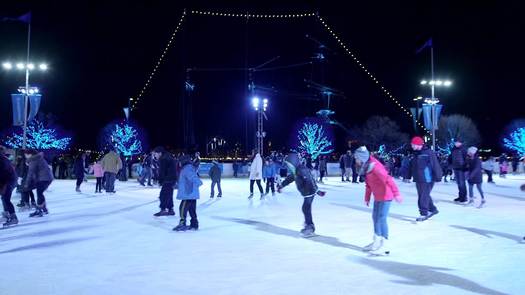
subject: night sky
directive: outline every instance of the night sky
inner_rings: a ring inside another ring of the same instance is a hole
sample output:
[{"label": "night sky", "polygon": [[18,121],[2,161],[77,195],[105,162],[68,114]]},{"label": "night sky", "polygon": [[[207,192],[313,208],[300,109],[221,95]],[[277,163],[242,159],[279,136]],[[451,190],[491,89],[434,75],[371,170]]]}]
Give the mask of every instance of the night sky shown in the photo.
[{"label": "night sky", "polygon": [[[47,74],[34,73],[31,84],[40,86],[44,94],[41,110],[46,113],[53,113],[64,128],[73,132],[75,147],[95,148],[97,135],[105,124],[124,117],[123,110],[128,98],[137,96],[173,31],[184,7],[243,13],[298,13],[318,11],[340,35],[368,68],[405,106],[412,106],[412,97],[429,95],[429,89],[419,86],[419,80],[430,76],[429,50],[416,55],[415,51],[431,36],[434,42],[436,77],[452,79],[454,87],[436,92],[444,105],[444,114],[463,114],[474,119],[481,133],[484,147],[498,148],[503,129],[513,120],[524,116],[525,101],[522,96],[523,70],[525,64],[523,35],[525,22],[524,6],[519,1],[482,3],[478,1],[423,1],[398,3],[374,1],[361,1],[344,8],[341,4],[327,5],[326,1],[315,4],[296,3],[271,5],[244,4],[240,6],[231,4],[170,4],[176,1],[71,1],[67,2],[47,1],[1,1],[0,16],[16,17],[32,10],[32,60],[49,62],[51,69]],[[315,94],[302,80],[309,78],[344,91],[345,98],[334,98],[332,107],[336,112],[335,118],[350,128],[363,123],[370,115],[386,115],[397,121],[405,132],[413,134],[411,119],[401,112],[337,45],[335,41],[314,18],[283,20],[249,20],[189,15],[166,58],[132,116],[149,134],[150,146],[163,145],[182,148],[182,133],[180,103],[187,68],[232,68],[258,65],[276,56],[281,56],[270,67],[311,61],[318,49],[316,44],[304,36],[309,34],[329,48],[326,65],[317,64],[277,71],[258,72],[252,77],[257,85],[274,87],[276,92],[268,95],[270,102],[266,127],[270,141],[277,147],[288,144],[295,124],[304,117],[311,117],[324,106],[324,102],[305,99]],[[252,121],[255,116],[247,96],[244,71],[191,72],[191,80],[196,86],[193,95],[195,132],[199,150],[204,151],[206,141],[218,134],[230,142],[246,143],[246,115]],[[19,23],[0,23],[0,57],[5,60],[24,60],[27,27]],[[0,77],[0,129],[7,129],[11,123],[11,104],[9,94],[24,82],[23,74],[1,72]],[[344,133],[337,132],[339,146],[344,142]]]}]

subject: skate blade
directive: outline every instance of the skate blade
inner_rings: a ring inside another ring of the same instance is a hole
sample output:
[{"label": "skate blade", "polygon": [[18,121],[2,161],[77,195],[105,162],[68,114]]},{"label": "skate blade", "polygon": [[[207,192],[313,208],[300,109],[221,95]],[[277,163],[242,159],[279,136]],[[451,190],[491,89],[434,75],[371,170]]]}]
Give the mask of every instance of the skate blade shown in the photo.
[{"label": "skate blade", "polygon": [[387,252],[373,253],[369,253],[369,257],[385,257],[390,255],[390,251],[385,251]]}]

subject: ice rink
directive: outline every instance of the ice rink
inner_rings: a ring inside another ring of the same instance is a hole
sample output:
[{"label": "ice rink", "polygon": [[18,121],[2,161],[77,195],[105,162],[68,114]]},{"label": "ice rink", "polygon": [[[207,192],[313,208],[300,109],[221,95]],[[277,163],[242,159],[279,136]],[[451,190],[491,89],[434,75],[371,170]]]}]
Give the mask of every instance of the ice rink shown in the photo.
[{"label": "ice rink", "polygon": [[[223,199],[209,201],[210,181],[205,178],[198,204],[200,231],[174,233],[172,229],[178,222],[180,216],[155,218],[151,215],[158,211],[158,188],[143,188],[134,181],[116,183],[116,195],[94,194],[94,180],[82,185],[83,194],[76,193],[74,180],[55,180],[47,193],[49,215],[41,218],[28,218],[29,211],[19,213],[20,224],[0,231],[0,260],[3,265],[0,277],[0,294],[145,294],[149,295],[162,294],[316,294],[525,294],[525,244],[521,243],[525,232],[525,194],[518,189],[525,180],[524,175],[502,179],[495,177],[496,184],[483,184],[487,200],[486,208],[466,207],[452,203],[457,191],[455,183],[440,183],[435,186],[433,196],[440,213],[430,220],[416,224],[413,220],[418,216],[416,191],[413,184],[397,182],[405,201],[401,204],[393,203],[389,220],[391,255],[387,257],[370,257],[360,249],[369,243],[373,235],[370,210],[363,203],[364,184],[340,183],[340,178],[333,177],[320,187],[328,192],[324,198],[317,197],[313,205],[313,217],[319,237],[304,239],[299,234],[303,221],[301,210],[302,198],[292,184],[281,193],[261,201],[257,193],[252,201],[248,200],[248,179],[223,179]],[[20,197],[14,196],[13,201],[18,203]]]}]

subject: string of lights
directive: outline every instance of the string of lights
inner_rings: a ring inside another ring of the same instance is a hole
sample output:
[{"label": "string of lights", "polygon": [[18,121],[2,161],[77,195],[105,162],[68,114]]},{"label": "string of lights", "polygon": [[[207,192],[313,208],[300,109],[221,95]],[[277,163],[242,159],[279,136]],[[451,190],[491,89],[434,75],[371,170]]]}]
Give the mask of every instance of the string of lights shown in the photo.
[{"label": "string of lights", "polygon": [[152,80],[158,69],[165,57],[172,44],[175,39],[176,34],[178,33],[186,16],[186,10],[184,10],[175,29],[170,38],[162,53],[149,76],[144,85],[137,96],[131,100],[130,106],[131,110],[136,109],[138,103],[151,83]]},{"label": "string of lights", "polygon": [[191,13],[195,15],[218,16],[226,17],[249,18],[258,18],[262,19],[269,18],[299,18],[310,17],[315,16],[315,13],[283,14],[253,14],[248,12],[244,13],[230,13],[216,12],[208,11],[192,10]]}]

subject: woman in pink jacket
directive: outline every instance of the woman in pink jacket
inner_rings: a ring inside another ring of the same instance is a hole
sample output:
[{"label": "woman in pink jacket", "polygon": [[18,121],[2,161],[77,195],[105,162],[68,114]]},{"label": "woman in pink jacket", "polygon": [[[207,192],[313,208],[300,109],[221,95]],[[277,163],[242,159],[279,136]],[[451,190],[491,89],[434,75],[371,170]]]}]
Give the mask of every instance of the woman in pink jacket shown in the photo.
[{"label": "woman in pink jacket", "polygon": [[104,175],[104,171],[100,160],[96,162],[95,162],[91,168],[92,172],[96,178],[96,189],[95,193],[103,193],[101,192],[102,186],[102,180]]},{"label": "woman in pink jacket", "polygon": [[360,175],[364,175],[366,184],[365,201],[366,205],[369,206],[371,195],[374,195],[373,212],[372,216],[374,227],[374,238],[373,242],[362,249],[365,251],[370,251],[374,254],[380,255],[389,254],[387,246],[388,236],[388,228],[387,219],[391,202],[393,199],[400,203],[402,200],[399,191],[392,177],[388,173],[383,165],[376,159],[370,155],[366,147],[362,146],[355,151],[354,155]]}]

